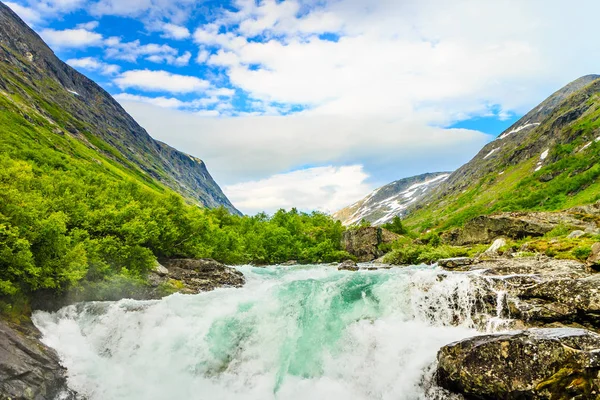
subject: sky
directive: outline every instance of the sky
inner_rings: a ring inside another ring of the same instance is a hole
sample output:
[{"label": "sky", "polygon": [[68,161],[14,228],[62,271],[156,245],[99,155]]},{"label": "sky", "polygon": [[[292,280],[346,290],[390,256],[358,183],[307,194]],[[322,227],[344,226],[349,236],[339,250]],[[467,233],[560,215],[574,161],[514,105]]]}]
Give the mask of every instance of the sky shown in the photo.
[{"label": "sky", "polygon": [[6,3],[37,31],[60,58],[104,87],[153,137],[205,161],[211,173],[235,206],[247,214],[293,207],[331,212],[357,201],[378,186],[419,173],[454,170],[474,156],[479,149],[556,90],[580,76],[600,72],[600,41],[595,39],[600,2],[589,0],[567,2],[560,0],[329,0],[206,0],[12,0]]}]

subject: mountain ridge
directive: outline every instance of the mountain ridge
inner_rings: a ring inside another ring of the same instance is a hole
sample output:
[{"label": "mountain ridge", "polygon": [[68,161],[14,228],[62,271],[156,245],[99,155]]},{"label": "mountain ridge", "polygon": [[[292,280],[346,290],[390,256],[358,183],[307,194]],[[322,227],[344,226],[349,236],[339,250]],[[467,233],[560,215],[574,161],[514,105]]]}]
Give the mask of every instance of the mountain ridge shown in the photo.
[{"label": "mountain ridge", "polygon": [[343,225],[347,226],[357,224],[364,220],[375,225],[382,225],[390,221],[396,216],[402,216],[411,203],[418,201],[428,191],[432,190],[443,182],[452,173],[448,172],[437,172],[435,173],[427,173],[401,179],[380,187],[376,189],[367,196],[357,202],[338,211],[333,214],[334,218],[341,221]]},{"label": "mountain ridge", "polygon": [[557,91],[508,128],[494,140],[483,147],[473,159],[459,168],[442,184],[410,206],[406,213],[405,222],[424,231],[434,226],[442,229],[458,226],[475,216],[504,211],[525,211],[532,210],[547,211],[558,210],[600,200],[600,185],[598,181],[600,172],[600,75],[586,75],[568,84]]},{"label": "mountain ridge", "polygon": [[[34,105],[36,110],[50,120],[60,129],[117,161],[127,168],[137,168],[149,179],[154,179],[179,193],[189,200],[202,206],[212,208],[223,206],[233,213],[239,214],[210,175],[204,162],[154,139],[138,124],[111,95],[94,82],[60,60],[38,35],[7,6],[0,2],[0,62],[4,67],[0,79],[0,88],[3,92],[19,96]],[[97,138],[116,149],[122,158],[101,144],[97,143]],[[54,110],[58,104],[61,110]]]}]

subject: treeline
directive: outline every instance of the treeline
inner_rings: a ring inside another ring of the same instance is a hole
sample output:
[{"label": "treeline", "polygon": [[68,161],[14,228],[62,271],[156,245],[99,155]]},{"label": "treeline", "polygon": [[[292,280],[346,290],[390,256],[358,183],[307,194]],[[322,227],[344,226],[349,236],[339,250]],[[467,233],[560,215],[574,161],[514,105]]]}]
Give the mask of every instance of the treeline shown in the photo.
[{"label": "treeline", "polygon": [[143,277],[161,257],[209,257],[228,264],[273,264],[293,260],[306,263],[341,261],[350,255],[341,250],[342,225],[321,213],[304,214],[297,211],[279,211],[272,216],[261,214],[252,217],[231,215],[224,209],[209,210],[186,204],[180,196],[169,191],[160,192],[134,180],[99,172],[99,166],[90,167],[89,161],[77,160],[50,149],[38,149],[34,152],[20,152],[17,157],[8,153],[0,154],[0,300],[6,308],[16,298],[26,298],[37,291],[53,291],[59,293],[85,282],[96,282],[119,276],[136,278]]}]

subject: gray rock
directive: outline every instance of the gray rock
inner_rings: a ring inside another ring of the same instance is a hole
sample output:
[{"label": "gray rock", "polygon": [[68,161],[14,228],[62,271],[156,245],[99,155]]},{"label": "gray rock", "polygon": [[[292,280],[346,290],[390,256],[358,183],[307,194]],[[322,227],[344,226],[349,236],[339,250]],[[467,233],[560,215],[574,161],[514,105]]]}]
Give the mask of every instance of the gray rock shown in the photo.
[{"label": "gray rock", "polygon": [[501,236],[513,239],[521,239],[527,237],[540,237],[560,225],[566,225],[578,230],[597,229],[596,222],[588,221],[573,210],[568,210],[563,212],[519,212],[503,213],[476,217],[465,224],[463,228],[458,228],[441,235],[444,242],[455,245],[486,244]]},{"label": "gray rock", "polygon": [[567,238],[572,239],[581,237],[585,235],[587,233],[581,230],[574,230],[576,231],[572,231],[567,237]]},{"label": "gray rock", "polygon": [[372,261],[383,255],[383,252],[379,249],[379,245],[392,243],[401,236],[382,228],[372,227],[362,227],[364,228],[350,229],[344,232],[342,242],[342,246],[346,251],[356,257],[361,262],[367,262]]},{"label": "gray rock", "polygon": [[442,387],[455,393],[463,394],[466,398],[491,399],[588,399],[597,398],[600,391],[600,382],[597,378],[600,371],[600,335],[581,329],[533,329],[514,333],[479,336],[445,346],[439,351],[436,381]]},{"label": "gray rock", "polygon": [[159,276],[163,277],[168,275],[169,273],[168,269],[166,268],[161,264],[157,262],[156,262],[155,266],[152,272],[156,273]]},{"label": "gray rock", "polygon": [[594,243],[591,248],[591,253],[587,260],[588,267],[589,266],[595,267],[600,266],[600,242],[598,243]]},{"label": "gray rock", "polygon": [[360,269],[359,268],[355,262],[351,260],[346,260],[338,265],[338,270],[358,271]]},{"label": "gray rock", "polygon": [[455,269],[459,268],[473,265],[475,263],[475,259],[467,257],[458,257],[454,258],[451,258],[438,260],[437,264],[441,267],[447,269]]},{"label": "gray rock", "polygon": [[285,262],[279,265],[284,266],[293,266],[298,264],[299,263],[295,260],[290,260],[286,262]]},{"label": "gray rock", "polygon": [[75,399],[77,395],[66,387],[66,369],[60,365],[60,360],[56,352],[43,344],[38,340],[41,335],[33,325],[29,324],[16,325],[0,320],[0,399],[13,400],[53,400],[60,394],[62,399]]},{"label": "gray rock", "polygon": [[162,262],[169,271],[168,278],[172,281],[178,281],[182,287],[178,291],[182,293],[195,294],[204,291],[209,291],[219,287],[242,287],[245,283],[245,278],[241,272],[211,259],[170,259]]}]

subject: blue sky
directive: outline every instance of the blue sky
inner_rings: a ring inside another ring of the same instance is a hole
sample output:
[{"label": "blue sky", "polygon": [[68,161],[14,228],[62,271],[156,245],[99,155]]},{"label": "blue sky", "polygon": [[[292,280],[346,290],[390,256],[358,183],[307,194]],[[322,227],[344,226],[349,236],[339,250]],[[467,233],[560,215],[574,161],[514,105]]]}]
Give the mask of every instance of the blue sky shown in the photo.
[{"label": "blue sky", "polygon": [[596,1],[586,0],[577,8],[558,0],[500,0],[495,2],[424,0],[385,1],[349,0],[234,0],[230,1],[158,0],[12,0],[7,3],[46,40],[58,56],[103,86],[156,138],[203,159],[226,193],[239,208],[248,213],[294,206],[307,210],[331,211],[354,202],[379,185],[414,174],[455,169],[478,152],[481,147],[558,88],[581,75],[598,72],[600,45],[593,40],[596,13],[600,8]]}]

